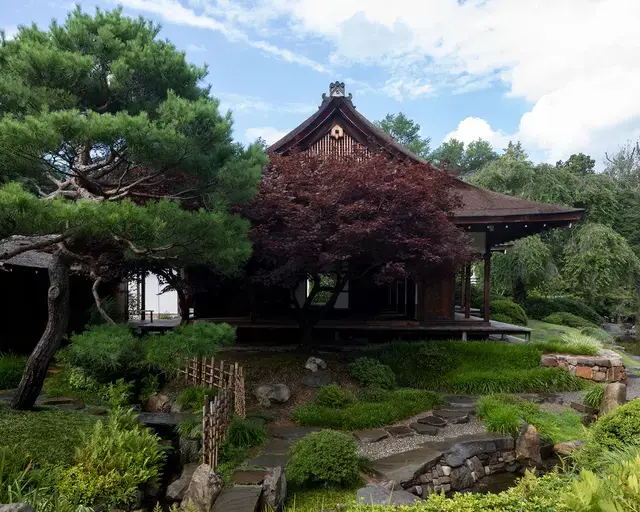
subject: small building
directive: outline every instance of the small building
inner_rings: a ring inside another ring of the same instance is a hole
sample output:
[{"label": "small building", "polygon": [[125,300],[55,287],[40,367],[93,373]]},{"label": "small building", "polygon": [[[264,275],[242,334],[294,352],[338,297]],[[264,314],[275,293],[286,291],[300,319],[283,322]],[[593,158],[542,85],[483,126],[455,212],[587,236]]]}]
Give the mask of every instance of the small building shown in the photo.
[{"label": "small building", "polygon": [[[451,214],[452,222],[469,234],[477,257],[484,265],[484,303],[478,317],[471,312],[471,269],[470,264],[451,275],[439,275],[428,281],[405,279],[386,286],[378,286],[370,278],[348,283],[333,312],[315,330],[325,332],[330,338],[349,336],[369,339],[412,334],[422,337],[431,335],[465,338],[469,335],[505,334],[528,331],[518,327],[491,321],[490,304],[491,252],[502,249],[514,240],[555,228],[568,228],[581,217],[584,210],[534,202],[493,192],[456,179],[454,187],[462,201],[462,206]],[[271,153],[286,155],[293,151],[305,151],[314,154],[347,154],[356,150],[360,152],[381,151],[400,159],[424,163],[422,159],[401,145],[361,114],[354,105],[351,94],[345,95],[345,83],[331,83],[329,95],[323,94],[320,109],[268,149]],[[285,331],[295,328],[295,323],[286,321],[290,307],[288,298],[275,289],[260,288],[245,280],[222,280],[205,269],[190,269],[189,277],[201,290],[194,298],[195,318],[213,318],[227,321],[238,326],[240,337],[250,331],[262,333],[260,339],[283,339]],[[308,293],[308,283],[301,283],[299,293]]]}]

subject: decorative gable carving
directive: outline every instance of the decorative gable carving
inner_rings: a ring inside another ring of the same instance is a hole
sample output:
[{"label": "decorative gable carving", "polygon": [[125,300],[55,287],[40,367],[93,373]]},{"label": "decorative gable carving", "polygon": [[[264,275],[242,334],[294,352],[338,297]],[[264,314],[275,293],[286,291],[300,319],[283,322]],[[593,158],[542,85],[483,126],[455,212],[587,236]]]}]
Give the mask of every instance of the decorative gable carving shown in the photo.
[{"label": "decorative gable carving", "polygon": [[342,139],[344,136],[344,129],[338,124],[334,124],[331,129],[330,132],[330,137],[336,140]]}]

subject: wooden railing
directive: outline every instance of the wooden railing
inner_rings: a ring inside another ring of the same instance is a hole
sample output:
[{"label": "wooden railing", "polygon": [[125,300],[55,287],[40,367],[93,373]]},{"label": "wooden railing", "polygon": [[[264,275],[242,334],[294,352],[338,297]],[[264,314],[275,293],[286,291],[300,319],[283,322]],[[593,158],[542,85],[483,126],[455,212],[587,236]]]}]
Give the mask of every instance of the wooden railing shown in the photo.
[{"label": "wooden railing", "polygon": [[208,465],[213,469],[217,468],[218,457],[220,446],[226,437],[232,414],[232,405],[233,403],[232,394],[228,389],[220,388],[215,399],[205,395],[203,410],[203,462]]}]

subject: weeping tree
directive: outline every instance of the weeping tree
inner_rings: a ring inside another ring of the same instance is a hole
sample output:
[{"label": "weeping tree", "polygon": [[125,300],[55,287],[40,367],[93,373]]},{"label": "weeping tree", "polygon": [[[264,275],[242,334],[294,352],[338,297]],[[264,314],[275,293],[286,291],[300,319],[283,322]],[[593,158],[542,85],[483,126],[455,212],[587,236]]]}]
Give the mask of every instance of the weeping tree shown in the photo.
[{"label": "weeping tree", "polygon": [[99,285],[106,279],[121,277],[131,265],[143,268],[151,263],[167,268],[178,268],[195,257],[223,273],[234,271],[250,254],[246,222],[230,211],[235,205],[252,197],[266,157],[259,146],[244,148],[232,141],[232,118],[219,112],[218,101],[209,97],[209,88],[201,85],[207,70],[189,64],[171,43],[157,39],[159,28],[146,20],[122,17],[120,10],[87,15],[78,8],[60,25],[54,22],[48,30],[21,26],[15,39],[0,44],[0,177],[9,182],[0,193],[0,236],[20,236],[20,242],[0,255],[4,261],[21,252],[37,249],[51,253],[48,325],[29,360],[12,407],[31,408],[39,392],[49,363],[66,330],[69,305],[69,270],[73,263],[92,279],[97,308],[109,319],[100,304]]}]

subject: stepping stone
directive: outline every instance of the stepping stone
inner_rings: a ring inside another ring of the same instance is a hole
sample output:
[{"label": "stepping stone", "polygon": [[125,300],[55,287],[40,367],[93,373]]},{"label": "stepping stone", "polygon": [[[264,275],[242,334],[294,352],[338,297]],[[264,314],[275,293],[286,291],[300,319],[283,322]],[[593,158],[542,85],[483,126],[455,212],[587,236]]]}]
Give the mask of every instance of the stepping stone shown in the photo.
[{"label": "stepping stone", "polygon": [[466,406],[454,405],[456,406],[448,405],[440,405],[434,407],[433,410],[436,411],[442,410],[451,411],[462,412],[466,414],[475,414],[475,406],[471,405],[470,406]]},{"label": "stepping stone", "polygon": [[231,480],[234,484],[245,485],[262,485],[264,479],[268,472],[266,471],[236,471],[231,475]]},{"label": "stepping stone", "polygon": [[475,398],[471,396],[461,395],[450,395],[442,397],[451,407],[464,406],[475,406]]},{"label": "stepping stone", "polygon": [[385,430],[379,429],[372,429],[368,430],[353,431],[353,436],[359,441],[366,443],[373,443],[378,442],[389,437],[389,434]]},{"label": "stepping stone", "polygon": [[256,467],[271,468],[280,466],[285,467],[287,462],[288,458],[287,454],[264,454],[248,461],[247,465],[252,467]]},{"label": "stepping stone", "polygon": [[455,410],[449,409],[444,409],[440,410],[434,410],[433,414],[441,418],[446,419],[448,423],[454,424],[458,424],[467,423],[469,420],[469,414],[462,411]]},{"label": "stepping stone", "polygon": [[262,486],[232,486],[234,487],[225,488],[215,501],[212,511],[215,512],[257,512],[259,499],[262,492]]},{"label": "stepping stone", "polygon": [[418,423],[412,423],[410,426],[411,429],[415,430],[418,434],[434,436],[437,435],[439,430],[438,427],[426,424]]},{"label": "stepping stone", "polygon": [[38,404],[45,406],[72,406],[82,408],[84,407],[84,403],[80,400],[76,398],[72,397],[54,397],[50,398],[46,398],[39,400]]},{"label": "stepping stone", "polygon": [[442,428],[447,426],[447,421],[444,419],[437,416],[433,416],[429,415],[430,416],[425,416],[417,419],[418,423],[429,425]]},{"label": "stepping stone", "polygon": [[403,426],[387,427],[386,430],[391,436],[398,438],[402,438],[414,435],[414,431],[410,428],[406,426],[402,425]]},{"label": "stepping stone", "polygon": [[264,448],[263,453],[268,454],[287,454],[291,447],[295,441],[291,440],[277,439],[272,439]]},{"label": "stepping stone", "polygon": [[570,407],[575,410],[582,413],[589,414],[597,414],[598,410],[594,408],[584,404],[576,402],[571,402]]},{"label": "stepping stone", "polygon": [[279,426],[275,426],[268,429],[270,436],[277,439],[296,440],[300,439],[313,432],[319,431],[319,428],[309,427],[293,427]]}]

